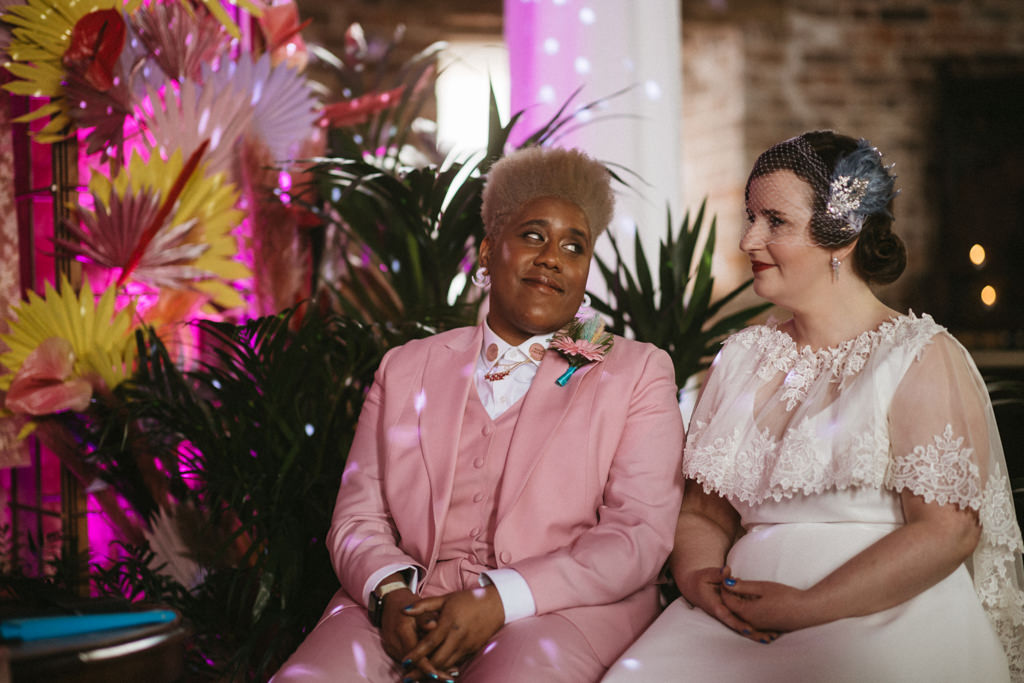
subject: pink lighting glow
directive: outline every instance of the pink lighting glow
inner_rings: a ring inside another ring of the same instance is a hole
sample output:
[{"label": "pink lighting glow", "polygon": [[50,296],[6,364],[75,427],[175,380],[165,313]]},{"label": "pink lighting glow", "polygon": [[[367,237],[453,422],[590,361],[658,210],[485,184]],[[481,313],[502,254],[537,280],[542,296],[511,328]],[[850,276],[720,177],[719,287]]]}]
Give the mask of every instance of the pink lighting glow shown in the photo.
[{"label": "pink lighting glow", "polygon": [[[530,132],[538,129],[554,116],[558,109],[584,82],[574,65],[582,46],[581,35],[597,18],[586,0],[566,0],[555,2],[544,2],[509,1],[504,4],[505,39],[508,46],[511,90],[511,112],[526,110],[521,121],[512,132],[510,144],[519,145]],[[593,98],[605,93],[588,92],[584,94],[584,102],[588,94]],[[589,19],[589,23],[580,20],[583,12]]]}]

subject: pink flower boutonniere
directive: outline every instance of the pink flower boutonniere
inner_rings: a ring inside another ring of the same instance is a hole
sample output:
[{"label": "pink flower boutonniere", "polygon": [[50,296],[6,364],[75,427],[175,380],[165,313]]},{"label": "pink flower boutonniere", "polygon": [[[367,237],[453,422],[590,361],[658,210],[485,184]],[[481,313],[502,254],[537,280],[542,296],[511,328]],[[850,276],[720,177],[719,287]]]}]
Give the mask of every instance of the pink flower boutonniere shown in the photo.
[{"label": "pink flower boutonniere", "polygon": [[598,314],[586,319],[576,318],[552,338],[551,346],[565,356],[570,366],[555,382],[564,387],[578,368],[591,362],[600,362],[613,344],[613,335],[605,330],[605,323]]}]

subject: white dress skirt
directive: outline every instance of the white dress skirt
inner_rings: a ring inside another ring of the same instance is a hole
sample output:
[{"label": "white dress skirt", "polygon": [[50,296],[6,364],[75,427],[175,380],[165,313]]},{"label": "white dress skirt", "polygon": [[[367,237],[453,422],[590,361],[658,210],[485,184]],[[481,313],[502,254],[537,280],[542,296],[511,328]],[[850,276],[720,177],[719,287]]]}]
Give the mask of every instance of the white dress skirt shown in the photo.
[{"label": "white dress skirt", "polygon": [[[742,682],[926,682],[931,683],[1002,682],[1010,680],[1004,649],[980,604],[966,567],[962,565],[949,577],[901,605],[867,616],[844,619],[782,635],[766,645],[745,638],[681,598],[673,602],[637,642],[622,655],[603,680],[615,683],[689,681],[704,683]],[[733,575],[741,579],[775,581],[801,588],[808,588],[865,548],[904,523],[897,494],[882,490],[848,489],[741,508],[746,534],[735,543],[727,559]]]}]

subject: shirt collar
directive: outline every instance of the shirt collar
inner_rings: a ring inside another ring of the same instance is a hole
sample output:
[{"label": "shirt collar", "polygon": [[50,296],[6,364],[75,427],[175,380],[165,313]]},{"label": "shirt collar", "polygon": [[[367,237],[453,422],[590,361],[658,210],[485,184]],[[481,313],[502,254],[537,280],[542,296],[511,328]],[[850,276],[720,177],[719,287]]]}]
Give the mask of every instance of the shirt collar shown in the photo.
[{"label": "shirt collar", "polygon": [[[505,341],[491,329],[485,318],[483,325],[483,342],[480,354],[480,360],[483,367],[489,369],[501,358],[512,345]],[[529,352],[532,345],[539,344],[546,350],[550,345],[550,341],[554,333],[549,333],[533,336],[521,343],[517,347],[524,357],[530,359],[536,366],[540,366],[540,360],[532,357]],[[493,343],[497,348],[497,353],[492,360],[488,359],[487,350]]]}]

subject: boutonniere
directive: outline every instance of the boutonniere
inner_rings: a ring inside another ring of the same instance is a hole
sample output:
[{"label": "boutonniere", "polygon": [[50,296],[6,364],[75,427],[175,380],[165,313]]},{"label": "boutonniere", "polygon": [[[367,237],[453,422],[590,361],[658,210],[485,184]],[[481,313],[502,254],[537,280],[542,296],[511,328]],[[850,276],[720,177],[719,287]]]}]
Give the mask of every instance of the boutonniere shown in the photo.
[{"label": "boutonniere", "polygon": [[605,323],[597,313],[587,319],[575,318],[552,338],[551,346],[567,358],[570,367],[556,380],[557,385],[564,387],[577,369],[591,362],[600,362],[613,344],[613,335],[605,330]]}]

